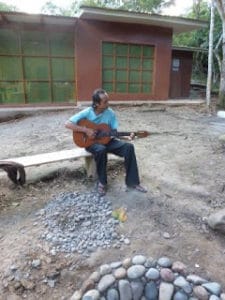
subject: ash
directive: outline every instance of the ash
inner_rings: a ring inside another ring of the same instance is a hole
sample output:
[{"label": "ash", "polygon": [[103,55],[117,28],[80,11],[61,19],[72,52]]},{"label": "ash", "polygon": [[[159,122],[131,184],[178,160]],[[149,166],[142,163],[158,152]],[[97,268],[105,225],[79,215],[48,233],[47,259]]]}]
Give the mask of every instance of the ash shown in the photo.
[{"label": "ash", "polygon": [[40,238],[47,241],[51,246],[51,253],[64,252],[69,253],[76,252],[87,256],[99,247],[104,248],[111,248],[109,247],[119,248],[126,239],[118,234],[116,231],[116,225],[120,222],[112,217],[112,207],[111,202],[104,197],[100,197],[94,193],[82,193],[76,192],[74,193],[63,193],[51,200],[45,208],[39,211],[36,215],[43,225],[45,229]]}]

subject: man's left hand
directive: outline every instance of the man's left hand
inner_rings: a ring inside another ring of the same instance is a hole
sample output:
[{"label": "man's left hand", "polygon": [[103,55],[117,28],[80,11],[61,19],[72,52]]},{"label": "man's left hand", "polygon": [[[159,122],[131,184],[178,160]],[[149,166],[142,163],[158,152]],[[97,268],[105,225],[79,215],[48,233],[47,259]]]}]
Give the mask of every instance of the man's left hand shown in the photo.
[{"label": "man's left hand", "polygon": [[135,137],[135,133],[131,132],[129,137],[128,138],[129,140],[133,140]]}]

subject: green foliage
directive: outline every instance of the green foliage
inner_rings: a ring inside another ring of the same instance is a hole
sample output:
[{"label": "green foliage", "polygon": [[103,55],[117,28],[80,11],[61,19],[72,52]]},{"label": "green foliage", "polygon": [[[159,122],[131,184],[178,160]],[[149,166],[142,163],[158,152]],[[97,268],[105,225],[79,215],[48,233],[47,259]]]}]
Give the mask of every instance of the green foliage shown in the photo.
[{"label": "green foliage", "polygon": [[198,12],[196,12],[195,8],[193,5],[192,9],[185,17],[193,19],[197,18],[203,20],[208,21],[208,27],[205,29],[200,30],[191,32],[183,33],[178,35],[174,35],[173,39],[173,43],[175,46],[179,46],[198,47],[207,48],[208,44],[208,37],[210,17],[210,11],[207,5],[207,3],[202,1],[201,6],[198,10]]},{"label": "green foliage", "polygon": [[48,0],[42,8],[41,12],[46,14],[55,15],[74,16],[78,11],[80,6],[82,5],[94,7],[107,8],[120,9],[138,12],[156,13],[160,13],[162,9],[169,6],[174,3],[174,0],[136,0],[132,1],[122,0],[87,0],[73,1],[71,5],[67,10],[54,4],[53,0]]},{"label": "green foliage", "polygon": [[44,14],[54,15],[69,16],[75,16],[79,8],[79,2],[77,1],[72,3],[68,8],[64,8],[56,5],[51,1],[48,1],[42,6],[41,11]]},{"label": "green foliage", "polygon": [[123,1],[123,3],[121,6],[122,9],[134,11],[138,12],[155,13],[160,13],[162,9],[171,5],[174,3],[174,0],[136,0],[134,1]]},{"label": "green foliage", "polygon": [[[173,45],[181,47],[192,47],[199,48],[207,51],[201,51],[201,50],[194,52],[193,63],[193,79],[197,81],[202,82],[206,81],[207,76],[208,64],[208,50],[209,40],[210,18],[210,8],[205,0],[198,0],[192,8],[192,9],[185,17],[194,19],[198,19],[208,21],[208,27],[205,29],[195,31],[181,34],[173,36]],[[217,11],[215,11],[214,32],[214,50],[221,36],[222,32],[222,26],[220,17]],[[218,87],[219,81],[219,76],[220,72],[217,60],[214,55],[213,73],[214,85]],[[220,44],[218,53],[221,58],[222,56],[222,49]]]},{"label": "green foliage", "polygon": [[16,6],[7,4],[8,3],[0,2],[0,11],[19,11],[19,10]]},{"label": "green foliage", "polygon": [[[175,46],[179,46],[200,47],[206,49],[208,48],[209,37],[210,17],[210,10],[206,2],[202,1],[201,4],[201,10],[196,13],[193,6],[192,11],[184,17],[195,19],[198,17],[198,19],[203,20],[208,22],[208,27],[205,29],[200,30],[181,34],[177,35],[174,35],[173,39],[173,43]],[[215,12],[214,36],[214,44],[216,45],[220,37],[222,32],[222,28],[221,21],[219,14]]]}]

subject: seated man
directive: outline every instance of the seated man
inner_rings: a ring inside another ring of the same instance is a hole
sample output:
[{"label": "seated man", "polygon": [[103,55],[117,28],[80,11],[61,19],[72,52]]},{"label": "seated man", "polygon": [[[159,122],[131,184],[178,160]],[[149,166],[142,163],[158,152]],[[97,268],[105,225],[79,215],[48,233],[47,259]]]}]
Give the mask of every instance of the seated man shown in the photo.
[{"label": "seated man", "polygon": [[[100,196],[105,195],[107,182],[107,153],[112,153],[121,157],[124,157],[125,168],[126,172],[125,182],[128,188],[132,188],[138,191],[146,193],[146,189],[140,185],[140,182],[134,147],[131,143],[122,141],[115,137],[111,137],[108,143],[106,144],[95,142],[91,145],[85,148],[89,152],[93,154],[96,163],[98,179],[97,190]],[[85,119],[96,124],[106,123],[113,132],[117,131],[118,124],[115,112],[110,108],[108,103],[109,97],[105,90],[101,89],[98,89],[94,91],[92,98],[92,106],[85,109],[71,117],[65,124],[66,128],[70,129],[76,132],[81,132],[86,133],[87,137],[94,140],[96,136],[96,130],[77,124],[82,120]],[[134,138],[134,134],[131,132],[130,139]]]}]

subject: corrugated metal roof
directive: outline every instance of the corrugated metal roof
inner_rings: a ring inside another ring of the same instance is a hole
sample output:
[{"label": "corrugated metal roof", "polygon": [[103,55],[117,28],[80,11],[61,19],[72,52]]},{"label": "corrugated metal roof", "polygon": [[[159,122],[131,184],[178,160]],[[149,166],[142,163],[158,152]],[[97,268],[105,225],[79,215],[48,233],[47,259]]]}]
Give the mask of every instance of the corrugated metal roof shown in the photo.
[{"label": "corrugated metal roof", "polygon": [[178,17],[174,17],[162,15],[145,13],[138,13],[129,11],[121,10],[110,9],[98,8],[94,7],[82,6],[80,9],[79,18],[84,19],[89,19],[105,21],[116,22],[140,24],[150,25],[167,28],[171,28],[173,31],[173,33],[179,33],[206,28],[208,23],[207,22],[193,19]]}]

